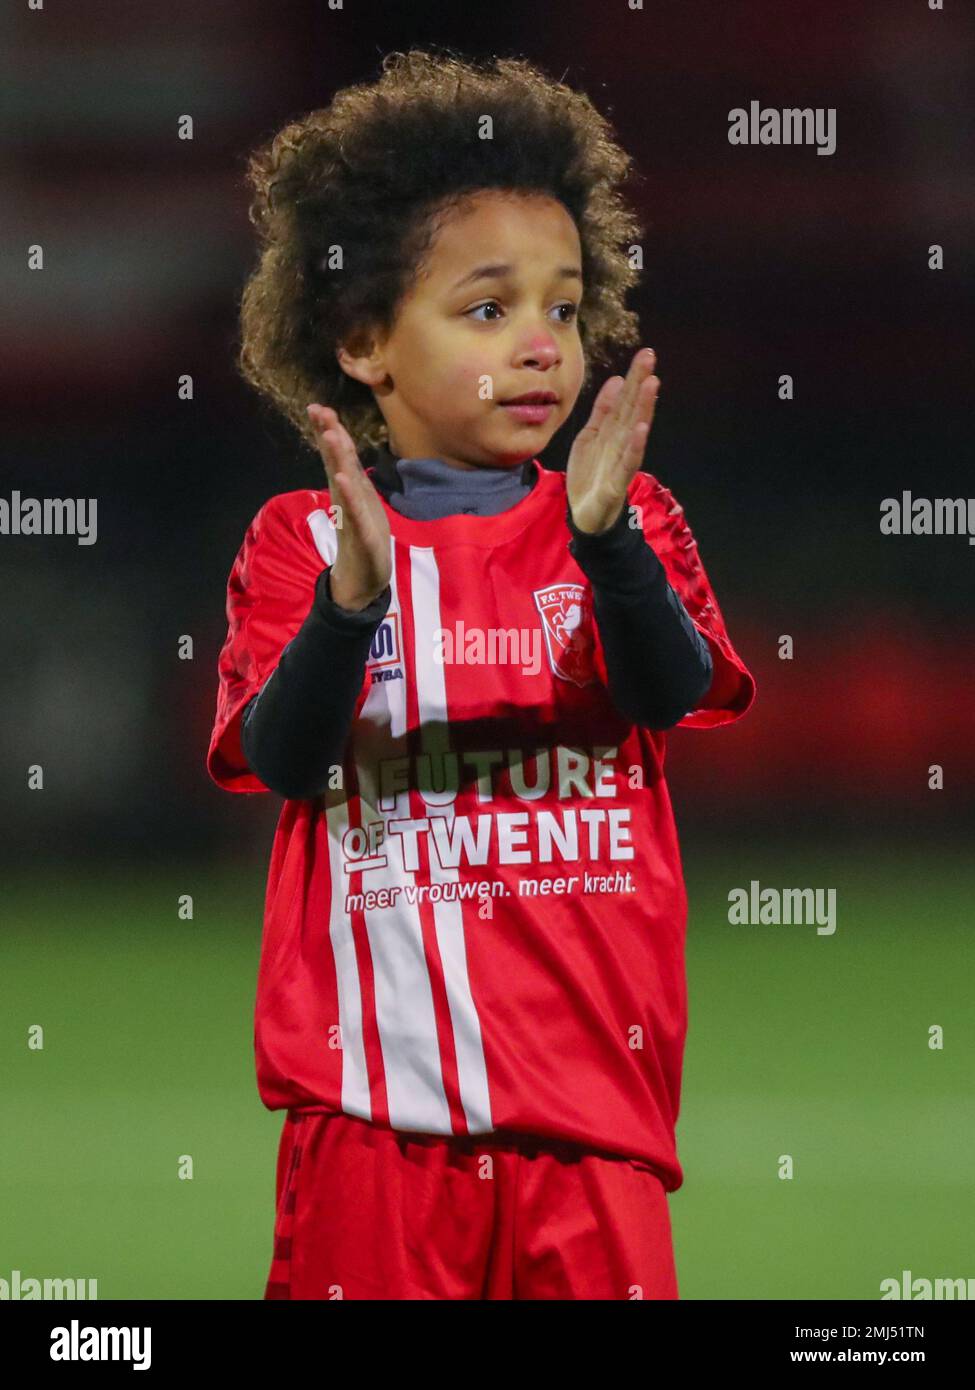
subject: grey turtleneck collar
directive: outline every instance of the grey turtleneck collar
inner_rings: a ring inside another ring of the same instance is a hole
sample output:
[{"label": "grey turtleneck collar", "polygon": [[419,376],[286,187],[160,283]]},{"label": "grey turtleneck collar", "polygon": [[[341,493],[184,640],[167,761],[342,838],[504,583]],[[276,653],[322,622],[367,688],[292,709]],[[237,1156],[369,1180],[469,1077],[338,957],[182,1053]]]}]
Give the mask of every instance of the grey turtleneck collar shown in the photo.
[{"label": "grey turtleneck collar", "polygon": [[457,469],[438,458],[417,458],[397,459],[384,443],[376,452],[374,481],[386,497],[391,507],[409,519],[432,520],[455,514],[490,516],[509,510],[529,494],[534,483],[535,471],[531,459],[520,467],[510,468]]}]

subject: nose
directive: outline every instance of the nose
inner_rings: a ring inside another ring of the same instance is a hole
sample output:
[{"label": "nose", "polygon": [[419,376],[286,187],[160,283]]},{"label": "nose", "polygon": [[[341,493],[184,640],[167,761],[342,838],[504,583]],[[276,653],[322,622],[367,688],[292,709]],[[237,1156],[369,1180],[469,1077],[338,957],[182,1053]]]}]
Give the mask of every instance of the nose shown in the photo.
[{"label": "nose", "polygon": [[549,331],[535,330],[528,335],[527,341],[516,353],[516,364],[520,367],[550,368],[561,362],[561,353],[558,343]]}]

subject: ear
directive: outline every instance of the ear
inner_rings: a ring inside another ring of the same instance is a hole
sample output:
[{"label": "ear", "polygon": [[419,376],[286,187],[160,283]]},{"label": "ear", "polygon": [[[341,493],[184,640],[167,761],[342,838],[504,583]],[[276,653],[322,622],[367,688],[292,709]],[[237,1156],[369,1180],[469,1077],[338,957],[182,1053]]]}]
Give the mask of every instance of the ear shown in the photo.
[{"label": "ear", "polygon": [[382,343],[379,336],[363,331],[351,337],[336,348],[336,358],[344,373],[373,389],[377,389],[383,382],[387,375],[385,366]]}]

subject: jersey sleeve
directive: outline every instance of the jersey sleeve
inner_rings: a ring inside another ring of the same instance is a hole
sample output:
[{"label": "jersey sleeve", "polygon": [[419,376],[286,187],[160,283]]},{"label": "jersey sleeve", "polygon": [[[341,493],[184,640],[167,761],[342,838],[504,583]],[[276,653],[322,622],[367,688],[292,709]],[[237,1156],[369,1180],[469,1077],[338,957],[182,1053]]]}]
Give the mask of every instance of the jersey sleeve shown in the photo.
[{"label": "jersey sleeve", "polygon": [[206,761],[207,770],[217,785],[232,792],[265,792],[270,790],[248,767],[240,746],[242,712],[276,666],[285,647],[298,632],[314,603],[316,579],[328,565],[315,544],[315,534],[327,536],[331,526],[312,531],[309,520],[324,520],[325,514],[314,493],[307,493],[307,506],[285,506],[287,494],[270,499],[258,512],[248,528],[228,579],[226,610],[229,630],[218,660],[218,686],[215,720]]},{"label": "jersey sleeve", "polygon": [[642,527],[644,536],[661,561],[669,582],[683,603],[695,627],[707,641],[714,665],[714,673],[708,693],[678,722],[677,727],[708,728],[733,722],[747,711],[755,698],[756,681],[731,643],[720,608],[699,554],[697,543],[673,494],[649,474],[638,473],[631,483],[628,495],[631,506],[638,508],[634,522]]}]

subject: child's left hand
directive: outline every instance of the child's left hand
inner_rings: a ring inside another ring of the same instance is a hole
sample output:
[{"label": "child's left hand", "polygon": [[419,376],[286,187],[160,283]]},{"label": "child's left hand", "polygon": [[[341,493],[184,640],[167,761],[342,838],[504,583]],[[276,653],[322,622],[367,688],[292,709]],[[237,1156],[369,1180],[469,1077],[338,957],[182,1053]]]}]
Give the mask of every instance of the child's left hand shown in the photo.
[{"label": "child's left hand", "polygon": [[569,455],[566,472],[567,494],[573,522],[580,531],[598,533],[608,530],[617,521],[625,503],[630,482],[640,466],[648,434],[652,423],[660,381],[653,373],[656,360],[652,349],[640,349],[635,355],[625,380],[618,376],[610,377],[597,395],[589,421],[576,437]]}]

